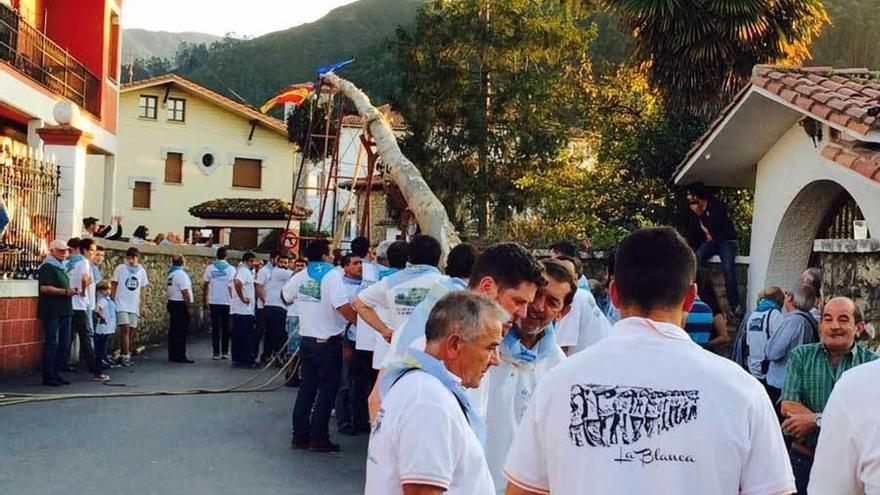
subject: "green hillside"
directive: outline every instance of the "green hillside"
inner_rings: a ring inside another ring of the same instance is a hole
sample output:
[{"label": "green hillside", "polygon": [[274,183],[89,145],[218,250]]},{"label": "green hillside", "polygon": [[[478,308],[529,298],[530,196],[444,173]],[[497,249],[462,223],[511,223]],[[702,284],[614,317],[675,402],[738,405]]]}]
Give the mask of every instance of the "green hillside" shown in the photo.
[{"label": "green hillside", "polygon": [[173,59],[178,47],[183,43],[199,44],[204,43],[209,44],[222,38],[222,37],[205,33],[187,32],[174,33],[165,31],[152,31],[140,29],[124,29],[122,33],[122,60],[127,62],[130,56],[136,59],[148,59],[155,57]]}]

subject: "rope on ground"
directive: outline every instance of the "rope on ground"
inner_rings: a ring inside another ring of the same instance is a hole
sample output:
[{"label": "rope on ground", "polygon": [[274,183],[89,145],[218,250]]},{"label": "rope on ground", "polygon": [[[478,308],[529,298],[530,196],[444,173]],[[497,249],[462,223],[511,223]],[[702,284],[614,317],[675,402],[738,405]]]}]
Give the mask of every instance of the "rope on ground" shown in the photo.
[{"label": "rope on ground", "polygon": [[[165,390],[107,393],[42,394],[36,393],[12,393],[0,392],[0,407],[26,403],[54,401],[59,400],[98,398],[161,396],[205,395],[213,394],[273,392],[286,385],[286,380],[279,385],[269,387],[275,380],[293,366],[291,375],[296,373],[298,365],[294,366],[295,358],[298,354],[298,348],[287,360],[281,368],[267,381],[255,387],[241,388],[253,381],[273,365],[274,360],[270,360],[260,371],[241,383],[228,387],[219,389],[199,388],[180,390]],[[286,348],[295,334],[292,334],[282,348]]]}]

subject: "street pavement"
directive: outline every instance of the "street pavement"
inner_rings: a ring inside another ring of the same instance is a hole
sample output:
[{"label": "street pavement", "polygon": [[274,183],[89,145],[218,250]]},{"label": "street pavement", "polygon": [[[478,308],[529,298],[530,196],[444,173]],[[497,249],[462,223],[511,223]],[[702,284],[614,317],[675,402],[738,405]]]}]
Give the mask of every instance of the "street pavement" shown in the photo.
[{"label": "street pavement", "polygon": [[[297,388],[282,387],[274,392],[179,396],[78,399],[0,407],[0,495],[71,495],[118,494],[155,495],[242,493],[247,494],[344,495],[363,493],[367,436],[347,437],[336,435],[331,418],[331,436],[342,445],[342,453],[324,454],[290,449],[291,411]],[[135,391],[230,387],[248,379],[258,371],[233,369],[228,361],[211,361],[210,338],[190,339],[189,356],[195,364],[167,363],[165,347],[154,348],[136,359],[135,367],[110,370],[111,383],[124,386],[108,386],[92,382],[90,373],[83,372],[65,374],[73,384],[62,388],[41,387],[39,374],[0,377],[0,393],[111,393]],[[247,386],[265,383],[277,369],[271,368]]]}]

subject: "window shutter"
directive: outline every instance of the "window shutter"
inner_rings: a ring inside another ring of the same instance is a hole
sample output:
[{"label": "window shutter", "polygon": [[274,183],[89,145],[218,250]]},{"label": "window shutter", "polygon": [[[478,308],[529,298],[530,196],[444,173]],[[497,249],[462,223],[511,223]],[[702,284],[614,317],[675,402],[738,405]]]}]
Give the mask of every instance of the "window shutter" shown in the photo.
[{"label": "window shutter", "polygon": [[257,189],[261,188],[262,161],[254,159],[236,158],[234,163],[233,178],[233,187],[238,187],[253,188]]},{"label": "window shutter", "polygon": [[230,228],[230,236],[229,245],[233,247],[248,249],[256,248],[258,243],[258,230],[254,228]]},{"label": "window shutter", "polygon": [[182,154],[180,153],[168,152],[165,161],[165,183],[174,183],[178,184],[182,183]]},{"label": "window shutter", "polygon": [[134,184],[132,206],[134,208],[151,208],[151,184],[147,182],[136,181]]}]

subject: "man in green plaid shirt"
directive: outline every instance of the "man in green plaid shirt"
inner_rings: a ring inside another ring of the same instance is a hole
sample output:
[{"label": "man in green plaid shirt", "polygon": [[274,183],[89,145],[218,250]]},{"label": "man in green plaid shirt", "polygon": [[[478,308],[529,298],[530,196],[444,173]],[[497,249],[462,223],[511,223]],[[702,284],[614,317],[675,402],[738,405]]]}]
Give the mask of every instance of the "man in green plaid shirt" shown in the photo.
[{"label": "man in green plaid shirt", "polygon": [[874,360],[878,357],[872,352],[859,346],[855,342],[858,332],[860,315],[851,299],[842,297],[830,300],[825,306],[819,328],[820,343],[800,345],[791,352],[781,400],[782,415],[786,418],[782,424],[783,431],[793,438],[790,456],[799,494],[806,494],[807,487],[823,411],[835,384],[844,372],[858,365]]}]

